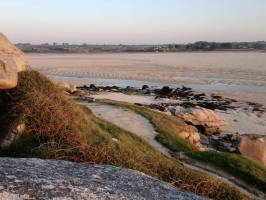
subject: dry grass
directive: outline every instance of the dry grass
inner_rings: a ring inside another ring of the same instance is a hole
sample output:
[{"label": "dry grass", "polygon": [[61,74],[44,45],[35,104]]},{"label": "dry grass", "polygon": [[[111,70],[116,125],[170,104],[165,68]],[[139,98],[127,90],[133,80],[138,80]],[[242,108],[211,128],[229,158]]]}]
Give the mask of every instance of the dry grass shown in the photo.
[{"label": "dry grass", "polygon": [[[156,150],[144,141],[136,136],[110,123],[97,118],[93,115],[89,109],[78,106],[63,93],[63,91],[56,87],[45,77],[34,71],[20,72],[19,79],[19,85],[14,89],[0,92],[0,115],[1,125],[0,130],[9,129],[21,122],[26,123],[26,130],[9,148],[0,150],[0,154],[4,156],[25,157],[34,157],[60,159],[81,162],[103,164],[108,164],[135,169],[162,180],[170,183],[177,187],[197,194],[215,199],[248,199],[235,189],[220,181],[214,178],[203,175],[187,168],[175,160],[167,157]],[[0,136],[4,137],[4,131],[1,131]],[[116,143],[113,138],[118,140]]]}]

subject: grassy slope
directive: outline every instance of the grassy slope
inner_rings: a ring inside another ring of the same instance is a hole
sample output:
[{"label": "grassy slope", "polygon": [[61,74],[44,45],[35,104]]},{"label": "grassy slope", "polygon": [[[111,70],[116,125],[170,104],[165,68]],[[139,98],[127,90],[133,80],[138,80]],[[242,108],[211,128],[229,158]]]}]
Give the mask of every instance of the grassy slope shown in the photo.
[{"label": "grassy slope", "polygon": [[134,105],[126,103],[110,101],[111,100],[103,100],[101,102],[117,106],[121,106],[132,110],[145,117],[150,120],[156,129],[159,134],[156,139],[163,144],[173,151],[184,151],[189,156],[193,158],[212,165],[213,166],[223,170],[232,175],[243,180],[243,181],[252,186],[254,186],[263,191],[266,191],[266,168],[240,155],[228,153],[221,153],[212,151],[202,152],[194,151],[192,147],[188,146],[184,148],[184,141],[178,137],[177,133],[180,129],[180,125],[183,125],[178,118],[166,115],[149,109]]},{"label": "grassy slope", "polygon": [[183,121],[175,117],[159,113],[146,108],[135,105],[129,104],[129,103],[113,101],[109,100],[99,100],[99,102],[108,104],[110,105],[119,106],[132,110],[146,118],[152,123],[155,128],[155,129],[158,134],[155,139],[170,149],[174,151],[182,151],[186,152],[188,151],[195,150],[195,148],[187,141],[178,137],[178,133],[184,131],[184,128],[186,125]]},{"label": "grassy slope", "polygon": [[193,158],[210,164],[213,166],[223,170],[237,178],[239,178],[244,181],[244,182],[265,192],[266,192],[266,168],[263,166],[242,156],[237,154],[219,152],[209,151],[207,152],[188,152],[187,155]]},{"label": "grassy slope", "polygon": [[[0,131],[0,136],[4,136],[5,132],[4,130],[15,126],[19,123],[24,122],[27,128],[23,134],[18,136],[15,142],[7,149],[0,149],[1,156],[26,157],[35,157],[57,159],[61,159],[73,161],[103,164],[108,164],[135,169],[170,183],[175,186],[194,193],[216,199],[248,199],[234,189],[214,178],[203,175],[186,168],[178,162],[161,154],[144,141],[136,136],[110,123],[95,117],[89,109],[80,107],[67,97],[46,78],[35,72],[30,71],[20,73],[18,86],[14,89],[0,92]],[[180,146],[180,150],[189,148],[181,141],[177,140],[172,146]],[[175,137],[170,134],[165,142]],[[119,139],[116,143],[113,138]]]}]

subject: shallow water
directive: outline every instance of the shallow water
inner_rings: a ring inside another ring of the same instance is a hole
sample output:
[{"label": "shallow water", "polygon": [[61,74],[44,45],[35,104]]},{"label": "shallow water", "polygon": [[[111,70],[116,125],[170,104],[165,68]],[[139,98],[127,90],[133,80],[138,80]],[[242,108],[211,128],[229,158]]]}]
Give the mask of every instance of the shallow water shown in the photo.
[{"label": "shallow water", "polygon": [[244,100],[252,96],[252,100],[262,103],[266,103],[266,53],[256,52],[201,52],[197,53],[137,53],[97,54],[28,54],[32,68],[40,71],[58,80],[70,81],[76,84],[87,84],[94,83],[100,85],[104,85],[131,86],[140,87],[144,84],[155,86],[160,86],[164,85],[177,86],[185,85],[197,89],[223,92],[237,96],[236,93],[241,94],[240,98]]}]

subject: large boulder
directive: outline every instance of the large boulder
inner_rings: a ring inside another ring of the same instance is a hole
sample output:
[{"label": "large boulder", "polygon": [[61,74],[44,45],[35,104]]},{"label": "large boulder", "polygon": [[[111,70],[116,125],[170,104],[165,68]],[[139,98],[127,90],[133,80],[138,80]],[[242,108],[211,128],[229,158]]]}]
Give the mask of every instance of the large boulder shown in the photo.
[{"label": "large boulder", "polygon": [[168,184],[152,178],[142,173],[136,171],[110,166],[84,164],[80,164],[64,161],[58,161],[34,159],[22,159],[0,158],[0,199],[10,200],[19,199],[40,199],[44,200],[53,199],[75,199],[80,200],[84,199],[97,200],[116,200],[120,199],[135,200],[155,199],[176,200],[201,200],[205,199],[187,192],[184,192]]},{"label": "large boulder", "polygon": [[17,73],[21,71],[25,70],[28,63],[26,56],[24,55],[22,51],[21,51],[8,41],[8,40],[1,32],[0,34],[0,89],[9,89],[15,87],[17,83]]},{"label": "large boulder", "polygon": [[178,136],[183,139],[189,142],[194,147],[198,150],[201,151],[205,150],[204,149],[201,143],[201,139],[200,135],[198,131],[195,127],[191,126],[187,126],[183,131],[179,132]]},{"label": "large boulder", "polygon": [[242,135],[241,138],[240,143],[238,147],[239,152],[244,156],[250,159],[258,162],[265,166],[266,166],[266,137],[265,135],[261,135],[245,134],[246,135]]},{"label": "large boulder", "polygon": [[180,118],[189,124],[197,127],[201,129],[204,133],[205,134],[209,136],[219,132],[219,130],[220,126],[225,124],[225,120],[221,117],[217,115],[214,111],[204,108],[200,107],[190,108],[186,108],[178,106],[174,107],[173,106],[170,110],[172,114]]}]

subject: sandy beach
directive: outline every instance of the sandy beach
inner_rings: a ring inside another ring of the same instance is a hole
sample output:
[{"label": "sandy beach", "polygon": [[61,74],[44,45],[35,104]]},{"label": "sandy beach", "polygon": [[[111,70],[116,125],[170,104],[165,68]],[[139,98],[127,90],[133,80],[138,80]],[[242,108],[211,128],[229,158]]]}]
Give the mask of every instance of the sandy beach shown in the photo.
[{"label": "sandy beach", "polygon": [[93,83],[101,85],[119,85],[126,86],[128,85],[141,87],[144,83],[154,86],[159,86],[167,84],[172,86],[179,85],[185,85],[200,90],[222,93],[230,96],[231,94],[238,98],[250,100],[262,103],[266,103],[266,54],[258,52],[201,52],[197,53],[135,53],[129,54],[125,53],[111,54],[28,54],[31,67],[48,75],[55,79],[71,82],[79,85]]},{"label": "sandy beach", "polygon": [[[160,87],[167,85],[174,87],[179,87],[183,85],[193,88],[193,90],[209,94],[213,93],[238,100],[242,102],[253,102],[262,104],[266,107],[266,54],[258,52],[199,52],[197,53],[135,53],[129,54],[125,53],[109,54],[28,54],[31,67],[47,75],[56,81],[70,82],[76,85],[87,85],[94,84],[100,86],[114,86],[125,87],[129,86],[133,87],[140,88],[145,84],[151,87]],[[259,116],[246,110],[241,109],[227,112],[222,112],[218,113],[227,120],[227,125],[223,128],[225,132],[239,132],[240,134],[249,133],[266,134],[266,115],[264,114]],[[106,98],[114,100],[143,104],[158,103],[151,97],[133,96],[135,97],[114,93],[101,93],[94,97],[101,99]]]}]

